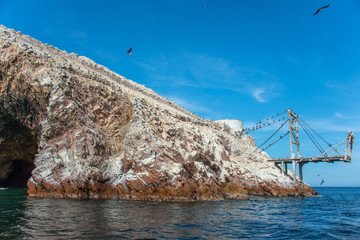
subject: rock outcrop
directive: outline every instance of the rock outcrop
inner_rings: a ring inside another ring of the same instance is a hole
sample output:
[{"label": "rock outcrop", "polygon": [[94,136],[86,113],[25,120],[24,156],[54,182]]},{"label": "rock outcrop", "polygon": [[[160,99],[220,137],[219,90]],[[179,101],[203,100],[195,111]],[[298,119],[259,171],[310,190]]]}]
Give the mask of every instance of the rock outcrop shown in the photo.
[{"label": "rock outcrop", "polygon": [[111,198],[161,201],[239,199],[247,198],[250,194],[277,196],[313,196],[317,193],[308,185],[298,180],[295,185],[290,177],[281,175],[280,170],[266,160],[270,157],[266,153],[257,151],[252,137],[209,120],[203,119],[155,93],[151,90],[119,75],[85,57],[67,53],[49,45],[45,44],[0,25],[0,184],[21,169],[23,175],[29,174],[27,183],[29,195],[80,198]]}]

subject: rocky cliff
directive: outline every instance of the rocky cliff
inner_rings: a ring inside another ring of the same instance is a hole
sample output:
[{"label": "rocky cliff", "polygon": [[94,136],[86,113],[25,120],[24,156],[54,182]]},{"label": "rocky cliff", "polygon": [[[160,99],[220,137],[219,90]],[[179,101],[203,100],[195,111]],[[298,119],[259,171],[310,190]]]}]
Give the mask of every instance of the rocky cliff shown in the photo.
[{"label": "rocky cliff", "polygon": [[255,146],[252,137],[229,129],[218,123],[200,118],[174,103],[165,99],[149,89],[117,74],[85,57],[63,51],[0,25],[0,184],[27,181],[28,193],[34,196],[45,196],[83,198],[100,198],[117,197],[121,199],[151,200],[158,201],[240,199],[247,198],[250,194],[280,196],[311,196],[317,194],[308,185],[298,180],[295,186],[290,176],[283,176],[278,168],[265,160],[269,158],[265,152],[254,152]]}]

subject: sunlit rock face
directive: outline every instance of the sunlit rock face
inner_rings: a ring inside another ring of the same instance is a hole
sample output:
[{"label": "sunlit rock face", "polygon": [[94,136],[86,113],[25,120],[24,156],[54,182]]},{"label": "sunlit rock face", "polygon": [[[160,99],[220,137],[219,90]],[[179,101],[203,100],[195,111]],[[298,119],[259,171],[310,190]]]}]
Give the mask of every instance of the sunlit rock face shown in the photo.
[{"label": "sunlit rock face", "polygon": [[177,201],[243,199],[251,195],[290,196],[311,196],[317,193],[306,184],[298,181],[295,186],[290,177],[281,175],[280,170],[266,160],[270,157],[266,153],[257,151],[252,137],[244,135],[239,131],[231,131],[222,124],[200,118],[174,103],[169,101],[147,88],[110,71],[87,58],[65,52],[0,25],[0,186],[21,180],[27,182],[29,195],[80,198],[111,198],[158,201]]}]

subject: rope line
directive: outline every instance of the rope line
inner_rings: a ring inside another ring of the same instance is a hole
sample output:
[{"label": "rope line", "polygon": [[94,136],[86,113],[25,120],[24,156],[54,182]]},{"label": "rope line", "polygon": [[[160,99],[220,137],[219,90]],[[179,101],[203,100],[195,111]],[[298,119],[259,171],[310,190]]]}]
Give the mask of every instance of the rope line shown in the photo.
[{"label": "rope line", "polygon": [[303,120],[300,118],[298,119],[303,123],[311,130],[320,138],[327,144],[331,147],[333,145],[328,142],[314,130]]},{"label": "rope line", "polygon": [[[320,153],[324,153],[325,152],[320,145],[314,138],[306,127],[303,126],[301,122],[299,122],[300,125],[303,129],[307,135],[316,147],[320,152]],[[324,156],[327,157],[326,153]]]},{"label": "rope line", "polygon": [[[333,147],[331,146],[333,145],[328,142],[314,130],[303,120],[299,118],[299,120],[303,123],[311,130],[320,138],[330,147]],[[338,151],[340,150],[335,148],[334,147],[334,151],[338,153],[340,155],[341,155]]]},{"label": "rope line", "polygon": [[265,148],[261,150],[263,151],[275,144],[277,142],[290,133],[290,131],[287,132],[287,133],[282,136],[280,136],[280,138]]},{"label": "rope line", "polygon": [[261,148],[265,143],[269,140],[283,127],[288,121],[287,119],[275,132],[276,133],[274,133],[264,142],[256,149],[255,148],[254,152]]}]

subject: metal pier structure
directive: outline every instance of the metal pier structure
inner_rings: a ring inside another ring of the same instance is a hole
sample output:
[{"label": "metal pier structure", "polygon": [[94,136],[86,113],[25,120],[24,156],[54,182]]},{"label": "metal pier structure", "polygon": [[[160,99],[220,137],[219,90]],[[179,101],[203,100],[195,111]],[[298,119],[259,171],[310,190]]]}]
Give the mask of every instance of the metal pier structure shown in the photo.
[{"label": "metal pier structure", "polygon": [[[304,164],[314,162],[316,163],[321,162],[333,163],[336,161],[341,161],[349,163],[351,162],[352,152],[354,140],[354,134],[349,130],[347,137],[343,140],[334,146],[329,143],[317,133],[308,125],[304,121],[300,119],[298,115],[294,113],[289,109],[287,112],[287,118],[283,118],[283,120],[286,120],[275,133],[262,144],[257,150],[262,146],[269,140],[289,121],[289,131],[267,147],[261,150],[264,150],[277,142],[287,135],[290,135],[290,148],[291,158],[286,158],[270,159],[267,161],[272,162],[281,170],[282,174],[292,177],[294,184],[296,184],[296,165],[299,169],[299,178],[303,181],[303,173],[302,168]],[[299,125],[303,128],[306,134],[311,140],[321,153],[317,157],[302,157],[300,153]],[[315,133],[318,137],[325,141],[330,148],[325,151],[311,132]],[[292,164],[292,176],[288,175],[288,163]],[[258,126],[252,130],[262,128]],[[344,151],[344,154],[341,154],[340,151]],[[267,127],[267,123],[262,125]]]}]

